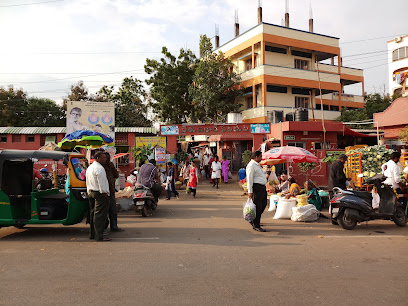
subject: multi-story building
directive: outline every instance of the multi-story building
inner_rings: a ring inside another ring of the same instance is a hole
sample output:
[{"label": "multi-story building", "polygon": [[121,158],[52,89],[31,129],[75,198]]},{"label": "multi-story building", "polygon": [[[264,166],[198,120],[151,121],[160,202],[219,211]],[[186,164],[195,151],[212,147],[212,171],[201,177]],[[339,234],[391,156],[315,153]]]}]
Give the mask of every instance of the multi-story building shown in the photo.
[{"label": "multi-story building", "polygon": [[[246,92],[244,98],[239,101],[242,105],[242,118],[244,122],[254,122],[258,123],[269,122],[273,123],[290,120],[291,114],[298,108],[304,108],[308,110],[309,119],[321,120],[323,111],[325,120],[334,120],[340,116],[342,107],[352,108],[364,108],[364,79],[362,70],[353,68],[341,67],[341,51],[339,45],[339,38],[313,33],[313,20],[310,19],[310,32],[261,22],[249,30],[239,35],[239,27],[236,23],[236,37],[215,50],[221,51],[232,60],[236,72],[240,74],[242,85]],[[344,94],[344,86],[360,83],[362,96]],[[319,97],[320,88],[322,93],[322,101]],[[217,48],[218,36],[215,43]],[[323,65],[322,61],[329,62]]]},{"label": "multi-story building", "polygon": [[405,91],[407,75],[408,75],[408,35],[401,37],[397,37],[392,40],[387,42],[388,47],[388,51],[389,85],[389,89],[390,95],[393,95],[394,93],[399,94],[406,96],[408,95],[408,91]]}]

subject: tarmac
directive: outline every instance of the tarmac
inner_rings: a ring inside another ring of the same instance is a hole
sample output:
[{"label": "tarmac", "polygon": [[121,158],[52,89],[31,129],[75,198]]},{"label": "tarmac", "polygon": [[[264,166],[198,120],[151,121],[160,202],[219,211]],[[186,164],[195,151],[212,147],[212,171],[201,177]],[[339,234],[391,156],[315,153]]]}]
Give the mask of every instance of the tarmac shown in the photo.
[{"label": "tarmac", "polygon": [[181,199],[161,200],[153,216],[145,218],[131,211],[119,214],[119,224],[125,231],[111,234],[112,242],[97,242],[88,240],[88,226],[84,223],[65,227],[61,225],[31,226],[19,230],[13,227],[0,229],[0,305],[237,305],[408,305],[408,263],[408,227],[400,228],[390,221],[374,221],[362,224],[352,231],[347,231],[325,219],[310,223],[273,219],[273,213],[265,210],[261,222],[267,233],[255,232],[242,216],[242,207],[246,199],[235,180],[216,189],[207,182],[200,180],[196,199],[181,190]]}]

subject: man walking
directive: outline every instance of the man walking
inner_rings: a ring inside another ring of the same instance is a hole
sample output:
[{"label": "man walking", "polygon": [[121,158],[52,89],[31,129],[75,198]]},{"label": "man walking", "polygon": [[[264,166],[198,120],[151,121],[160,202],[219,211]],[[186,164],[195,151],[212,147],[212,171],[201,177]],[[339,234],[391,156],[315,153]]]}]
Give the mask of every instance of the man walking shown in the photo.
[{"label": "man walking", "polygon": [[262,155],[261,151],[254,151],[251,156],[251,160],[246,167],[247,181],[248,197],[252,199],[256,207],[256,217],[252,223],[253,229],[260,232],[266,232],[260,225],[261,216],[265,209],[267,205],[267,195],[266,186],[267,180],[263,171],[259,163],[262,159]]},{"label": "man walking", "polygon": [[157,168],[156,167],[156,160],[154,159],[150,159],[148,163],[142,165],[139,171],[138,177],[137,179],[137,183],[145,186],[149,188],[155,198],[157,204],[162,191],[162,187],[161,186]]},{"label": "man walking", "polygon": [[109,185],[109,193],[110,191],[109,200],[109,209],[108,213],[109,217],[109,221],[106,223],[106,229],[110,222],[110,230],[114,232],[120,232],[125,230],[118,227],[117,218],[117,214],[115,194],[115,180],[119,177],[119,173],[110,159],[110,155],[108,152],[104,152],[107,158],[107,162],[103,165],[105,169]]},{"label": "man walking", "polygon": [[86,173],[86,179],[87,191],[89,196],[90,210],[90,239],[95,239],[98,241],[110,241],[111,239],[107,237],[103,237],[103,233],[108,215],[109,205],[109,198],[110,193],[109,188],[109,184],[104,167],[102,166],[107,162],[107,158],[104,152],[99,151],[94,156],[95,160],[87,170]]},{"label": "man walking", "polygon": [[336,187],[340,188],[344,190],[346,189],[346,184],[347,180],[346,176],[344,172],[344,164],[346,163],[347,159],[347,155],[343,154],[339,155],[337,160],[333,163],[329,173],[329,177],[328,186],[330,198],[334,197],[333,196],[333,188]]},{"label": "man walking", "polygon": [[170,200],[171,197],[171,193],[175,193],[174,194],[177,199],[179,199],[179,194],[175,188],[175,171],[172,162],[168,162],[168,175],[166,176],[170,177],[169,181],[171,185],[170,188],[172,189],[168,189],[167,195],[165,199]]},{"label": "man walking", "polygon": [[205,153],[203,157],[203,162],[206,178],[206,179],[210,178],[210,174],[209,161],[210,159],[207,153]]}]

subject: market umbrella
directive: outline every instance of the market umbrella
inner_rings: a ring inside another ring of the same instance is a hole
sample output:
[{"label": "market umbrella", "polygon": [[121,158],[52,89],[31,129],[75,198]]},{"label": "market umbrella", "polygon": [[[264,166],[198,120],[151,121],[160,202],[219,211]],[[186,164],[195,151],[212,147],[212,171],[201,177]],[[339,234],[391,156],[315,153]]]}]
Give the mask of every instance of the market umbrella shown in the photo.
[{"label": "market umbrella", "polygon": [[262,154],[262,160],[272,160],[281,159],[297,163],[307,162],[310,163],[316,163],[320,160],[313,154],[305,149],[291,146],[280,147],[274,148]]},{"label": "market umbrella", "polygon": [[84,130],[76,131],[72,133],[66,135],[62,141],[58,143],[58,147],[64,150],[73,149],[78,146],[88,148],[98,148],[106,145],[111,146],[109,145],[114,145],[113,140],[110,136],[100,133],[92,131]]},{"label": "market umbrella", "polygon": [[260,163],[261,166],[268,165],[272,166],[274,165],[281,164],[286,162],[286,160],[282,159],[268,159],[266,160],[262,160]]}]

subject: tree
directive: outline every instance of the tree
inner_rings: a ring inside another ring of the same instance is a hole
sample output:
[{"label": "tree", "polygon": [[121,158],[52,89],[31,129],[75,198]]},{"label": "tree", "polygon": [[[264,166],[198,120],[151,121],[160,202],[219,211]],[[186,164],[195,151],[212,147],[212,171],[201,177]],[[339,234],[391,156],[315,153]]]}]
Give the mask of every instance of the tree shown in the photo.
[{"label": "tree", "polygon": [[150,92],[151,99],[150,105],[161,121],[172,124],[179,124],[188,122],[191,116],[192,104],[192,100],[188,89],[193,80],[194,70],[194,65],[197,61],[193,51],[181,49],[178,57],[171,54],[166,47],[162,47],[162,52],[163,56],[160,60],[146,59],[145,72],[151,75],[150,79],[146,80],[146,84],[151,85]]},{"label": "tree", "polygon": [[141,81],[131,76],[123,80],[119,89],[115,94],[114,87],[104,86],[100,89],[95,97],[97,101],[111,101],[115,103],[115,126],[151,126],[151,121],[147,119],[147,114],[148,108],[145,102],[146,98],[146,94]]},{"label": "tree", "polygon": [[241,105],[236,102],[236,98],[242,95],[242,91],[239,86],[240,79],[238,75],[231,69],[233,65],[230,59],[226,59],[222,52],[216,53],[212,53],[212,45],[209,38],[204,34],[200,38],[200,52],[202,57],[196,65],[193,81],[189,88],[189,92],[193,99],[192,122],[221,122],[226,120],[226,117],[229,112],[238,112]]},{"label": "tree", "polygon": [[27,108],[27,94],[21,89],[15,90],[13,86],[11,86],[7,89],[0,87],[0,107],[1,111],[0,122],[0,126],[24,126],[25,121],[24,118],[24,112]]},{"label": "tree", "polygon": [[49,127],[58,126],[62,127],[66,125],[66,120],[65,113],[62,107],[56,104],[56,102],[52,100],[43,98],[32,97],[27,99],[27,110],[25,113],[25,122],[24,126],[30,126]]},{"label": "tree", "polygon": [[70,92],[67,97],[63,99],[63,106],[66,111],[67,107],[67,102],[70,101],[88,101],[93,100],[93,98],[91,94],[90,96],[88,90],[85,86],[83,81],[82,80],[77,83],[78,84],[71,85]]},{"label": "tree", "polygon": [[[382,95],[378,93],[368,94],[364,97],[365,101],[365,105],[363,109],[358,109],[350,110],[346,108],[342,108],[341,116],[336,120],[343,122],[352,122],[373,119],[373,114],[375,113],[382,112],[390,106],[394,98],[389,95]],[[353,125],[353,127],[358,128],[372,128],[373,126],[364,125],[360,125],[356,124],[358,125]]]}]

